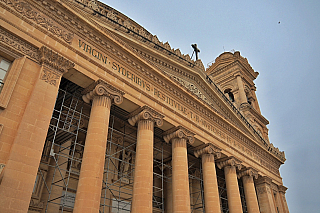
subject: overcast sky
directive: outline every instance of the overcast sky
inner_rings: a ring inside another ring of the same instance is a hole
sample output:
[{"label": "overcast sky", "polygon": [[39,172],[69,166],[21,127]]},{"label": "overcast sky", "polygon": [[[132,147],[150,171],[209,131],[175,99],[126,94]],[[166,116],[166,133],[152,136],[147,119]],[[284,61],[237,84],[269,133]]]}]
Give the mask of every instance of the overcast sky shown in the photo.
[{"label": "overcast sky", "polygon": [[319,122],[320,88],[319,84],[320,74],[320,1],[313,0],[303,1],[248,1],[230,0],[226,1],[194,0],[177,1],[171,0],[154,1],[146,0],[135,1],[129,0],[103,0],[106,4],[125,14],[153,34],[157,35],[160,41],[168,42],[172,48],[180,48],[182,53],[192,55],[191,43],[197,43],[201,51],[199,57],[205,66],[225,51],[235,50],[240,52],[242,56],[246,57],[254,70],[260,73],[255,81],[257,89],[257,96],[262,114],[271,122],[268,126],[270,142],[280,149],[285,151],[287,160],[280,170],[284,185],[289,188],[286,195],[290,213],[314,213],[320,211],[320,163]]}]

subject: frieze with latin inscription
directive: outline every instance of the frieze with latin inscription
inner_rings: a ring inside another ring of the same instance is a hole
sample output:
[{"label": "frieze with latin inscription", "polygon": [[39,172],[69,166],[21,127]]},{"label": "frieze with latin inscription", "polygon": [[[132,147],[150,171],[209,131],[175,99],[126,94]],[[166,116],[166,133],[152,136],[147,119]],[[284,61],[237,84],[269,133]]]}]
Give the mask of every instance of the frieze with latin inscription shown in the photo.
[{"label": "frieze with latin inscription", "polygon": [[[203,128],[212,133],[221,140],[228,144],[232,147],[236,149],[243,154],[249,157],[259,164],[262,165],[277,174],[278,174],[278,168],[277,164],[273,165],[259,157],[259,155],[263,155],[264,152],[259,148],[253,149],[253,147],[248,148],[243,145],[239,142],[235,140],[230,137],[224,132],[212,125],[212,122],[208,121],[207,119],[212,120],[225,128],[233,133],[237,137],[246,144],[249,144],[249,141],[236,132],[231,128],[222,123],[218,119],[211,115],[206,117],[206,119],[190,109],[183,103],[174,98],[169,94],[181,95],[176,91],[170,90],[170,92],[164,92],[161,87],[156,86],[139,75],[133,72],[129,69],[123,66],[118,62],[111,58],[105,55],[100,51],[94,48],[87,43],[79,39],[78,44],[79,49],[94,58],[106,67],[113,71],[123,78],[129,81],[152,96],[157,98],[160,102],[165,104],[178,112],[181,112],[181,116],[182,115],[189,119],[193,121]],[[186,102],[190,103],[190,101],[186,100]],[[197,106],[196,109],[201,110]],[[163,83],[160,79],[157,80]],[[181,100],[185,100],[182,98],[181,96]]]}]

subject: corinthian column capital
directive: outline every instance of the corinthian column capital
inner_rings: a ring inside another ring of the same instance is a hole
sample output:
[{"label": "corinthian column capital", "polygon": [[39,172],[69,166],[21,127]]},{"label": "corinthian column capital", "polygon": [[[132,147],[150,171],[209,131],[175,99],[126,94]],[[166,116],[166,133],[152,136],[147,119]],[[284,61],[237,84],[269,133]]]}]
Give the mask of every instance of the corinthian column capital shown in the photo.
[{"label": "corinthian column capital", "polygon": [[74,67],[75,65],[75,64],[57,53],[45,46],[42,46],[39,50],[38,52],[39,56],[39,60],[41,65],[45,65],[55,70],[60,72],[60,76],[61,75],[67,72],[69,69]]},{"label": "corinthian column capital", "polygon": [[129,117],[128,121],[130,125],[134,126],[138,121],[143,120],[149,120],[153,122],[159,127],[163,125],[163,120],[164,116],[151,108],[147,106],[143,106],[132,112],[129,116]]},{"label": "corinthian column capital", "polygon": [[251,177],[251,176],[256,179],[258,178],[258,172],[252,168],[246,168],[246,169],[239,172],[237,176],[238,176],[239,179],[245,176],[247,176]]},{"label": "corinthian column capital", "polygon": [[214,144],[206,143],[208,144],[204,144],[197,147],[195,147],[194,152],[194,154],[197,158],[205,154],[211,155],[217,157],[215,158],[220,158],[221,156],[221,149],[213,145]]},{"label": "corinthian column capital", "polygon": [[111,101],[112,101],[116,104],[121,104],[123,100],[123,96],[125,93],[109,84],[104,81],[100,79],[90,85],[82,92],[83,96],[82,97],[85,102],[88,103],[96,96],[105,96],[109,97]]},{"label": "corinthian column capital", "polygon": [[237,168],[239,170],[240,170],[242,166],[241,164],[242,162],[234,157],[228,157],[226,158],[225,158],[218,160],[217,165],[219,169],[221,169],[227,166],[233,166]]},{"label": "corinthian column capital", "polygon": [[194,136],[195,134],[185,128],[181,126],[180,126],[169,129],[169,130],[163,133],[165,142],[169,143],[171,140],[176,138],[181,139],[185,139],[189,144],[193,144],[194,140]]}]

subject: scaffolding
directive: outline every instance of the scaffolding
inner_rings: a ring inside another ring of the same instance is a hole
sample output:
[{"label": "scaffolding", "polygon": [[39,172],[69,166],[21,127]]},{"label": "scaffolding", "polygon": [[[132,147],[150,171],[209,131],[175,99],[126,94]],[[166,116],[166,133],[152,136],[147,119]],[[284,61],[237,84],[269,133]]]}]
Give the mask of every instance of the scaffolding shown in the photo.
[{"label": "scaffolding", "polygon": [[[85,142],[86,134],[90,115],[91,105],[83,102],[81,93],[83,88],[71,82],[64,78],[62,78],[46,139],[32,197],[30,203],[39,203],[37,211],[44,213],[49,212],[72,212],[73,210]],[[127,121],[129,113],[113,104],[110,113],[110,119],[105,157],[104,171],[101,195],[100,208],[100,213],[125,213],[130,212],[133,192],[135,152],[137,140],[137,127],[130,125]],[[172,198],[169,198],[172,185],[171,144],[164,143],[163,136],[163,132],[160,128],[154,127],[153,164],[153,194],[152,198],[153,212],[158,213],[166,213],[165,209],[169,208]],[[192,151],[192,147],[188,144],[188,164],[190,191],[190,202],[191,212],[196,213],[205,212],[204,193],[203,184],[201,159],[195,157]],[[221,213],[228,213],[228,208],[224,175],[222,170],[217,169],[218,184],[221,203]],[[244,195],[242,190],[242,202],[244,203]]]}]

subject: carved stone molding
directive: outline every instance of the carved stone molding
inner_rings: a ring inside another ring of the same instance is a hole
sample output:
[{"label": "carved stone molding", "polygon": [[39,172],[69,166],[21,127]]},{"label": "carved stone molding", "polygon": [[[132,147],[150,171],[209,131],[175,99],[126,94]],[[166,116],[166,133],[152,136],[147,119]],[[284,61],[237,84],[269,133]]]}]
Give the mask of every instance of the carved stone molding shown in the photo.
[{"label": "carved stone molding", "polygon": [[266,184],[270,185],[272,182],[272,181],[269,177],[265,176],[261,177],[260,177],[256,180],[256,184],[258,185],[262,184]]},{"label": "carved stone molding", "polygon": [[64,41],[70,44],[71,43],[74,36],[74,34],[72,33],[67,32],[56,24],[55,25],[54,21],[48,18],[44,17],[41,13],[36,11],[27,3],[23,1],[15,0],[14,1],[10,0],[4,0],[0,1],[13,8],[13,9],[24,17],[34,22],[39,26],[43,28],[47,31],[58,37],[62,38]]},{"label": "carved stone molding", "polygon": [[100,79],[90,85],[82,92],[83,96],[82,95],[83,100],[87,103],[90,103],[91,100],[93,100],[94,96],[106,96],[110,98],[115,104],[121,104],[123,101],[123,95],[126,94],[122,91],[116,88],[111,85]]},{"label": "carved stone molding", "polygon": [[138,121],[143,120],[150,120],[156,124],[159,127],[163,125],[163,120],[164,116],[151,108],[148,106],[143,106],[132,112],[129,116],[129,117],[128,121],[130,125],[134,126]]},{"label": "carved stone molding", "polygon": [[[26,41],[13,34],[12,34],[1,27],[0,28],[0,42],[3,43],[18,52],[22,55],[26,55],[35,60],[38,60],[38,48],[34,46]],[[20,57],[20,54],[19,56],[16,57]]]},{"label": "carved stone molding", "polygon": [[165,142],[169,143],[172,139],[177,138],[182,139],[186,139],[186,140],[189,144],[193,144],[194,140],[194,136],[195,134],[185,128],[181,126],[176,127],[172,128],[167,131],[163,133]]},{"label": "carved stone molding", "polygon": [[240,170],[242,166],[242,162],[234,157],[226,157],[228,158],[219,159],[217,162],[217,166],[220,170],[221,169],[227,166],[233,166],[237,168],[239,170]]},{"label": "carved stone molding", "polygon": [[240,171],[237,175],[239,179],[245,176],[251,176],[256,179],[258,178],[258,173],[255,169],[251,168],[247,168],[244,170]]},{"label": "carved stone molding", "polygon": [[197,158],[203,155],[204,154],[209,154],[215,156],[216,158],[220,158],[221,156],[221,149],[217,147],[212,144],[208,143],[209,144],[204,144],[197,147],[195,147],[194,152],[194,154]]},{"label": "carved stone molding", "polygon": [[61,73],[61,75],[67,72],[67,71],[75,66],[75,64],[69,60],[60,55],[52,50],[45,46],[42,46],[39,50],[39,60],[40,64],[45,65]]},{"label": "carved stone molding", "polygon": [[270,190],[269,186],[259,186],[261,187],[256,187],[256,191],[258,196],[262,194],[269,193],[267,194],[271,194],[271,190]]},{"label": "carved stone molding", "polygon": [[279,193],[280,192],[284,194],[286,193],[286,191],[288,188],[282,185],[278,186]]}]

